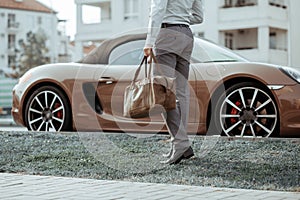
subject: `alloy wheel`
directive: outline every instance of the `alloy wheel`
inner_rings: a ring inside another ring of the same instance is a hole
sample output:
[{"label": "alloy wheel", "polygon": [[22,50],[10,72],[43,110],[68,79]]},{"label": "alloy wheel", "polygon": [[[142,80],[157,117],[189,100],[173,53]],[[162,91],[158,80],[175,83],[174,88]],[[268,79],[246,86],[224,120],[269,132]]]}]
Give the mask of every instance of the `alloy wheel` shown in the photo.
[{"label": "alloy wheel", "polygon": [[260,136],[263,137],[268,137],[272,134],[276,127],[277,121],[277,109],[275,104],[273,100],[266,92],[261,89],[254,87],[242,87],[233,90],[223,101],[221,106],[219,118],[223,133],[224,133],[228,136],[238,136],[243,137],[247,136],[256,137]]},{"label": "alloy wheel", "polygon": [[40,92],[32,98],[28,108],[27,114],[28,124],[30,130],[39,131],[59,131],[62,129],[65,122],[66,114],[66,109],[62,99],[58,94],[50,90],[45,90]]}]

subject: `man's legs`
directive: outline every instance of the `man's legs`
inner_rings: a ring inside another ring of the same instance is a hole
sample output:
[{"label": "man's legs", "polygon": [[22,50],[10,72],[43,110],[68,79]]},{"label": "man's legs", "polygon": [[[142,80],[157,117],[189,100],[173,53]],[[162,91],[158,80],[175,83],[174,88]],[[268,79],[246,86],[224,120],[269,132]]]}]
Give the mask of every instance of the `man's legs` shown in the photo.
[{"label": "man's legs", "polygon": [[189,28],[177,26],[179,27],[173,27],[169,29],[162,29],[156,41],[156,55],[159,66],[155,68],[155,73],[176,78],[176,90],[177,104],[176,109],[166,112],[166,120],[171,138],[172,147],[171,156],[167,163],[173,164],[180,160],[184,157],[187,158],[193,154],[187,134],[187,128],[189,112],[189,87],[188,83],[189,71],[189,62],[193,47],[193,36],[191,31]]},{"label": "man's legs", "polygon": [[172,77],[176,77],[176,96],[177,98],[176,109],[166,112],[165,118],[169,132],[171,136],[171,142],[172,148],[170,156],[172,159],[172,154],[178,152],[186,151],[190,147],[190,143],[187,134],[187,130],[189,102],[189,88],[188,84],[189,66],[189,62],[181,58],[177,55],[172,53],[165,53],[156,57],[159,64],[159,70],[156,66],[155,70],[155,74],[162,74],[166,76]]}]

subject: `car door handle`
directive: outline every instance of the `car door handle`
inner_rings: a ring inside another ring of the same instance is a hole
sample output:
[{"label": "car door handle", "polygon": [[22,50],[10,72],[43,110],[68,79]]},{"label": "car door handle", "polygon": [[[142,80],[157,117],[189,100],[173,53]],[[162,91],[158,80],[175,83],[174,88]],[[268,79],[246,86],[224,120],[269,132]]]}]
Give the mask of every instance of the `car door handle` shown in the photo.
[{"label": "car door handle", "polygon": [[116,80],[114,78],[110,77],[101,77],[98,81],[101,83],[111,84]]}]

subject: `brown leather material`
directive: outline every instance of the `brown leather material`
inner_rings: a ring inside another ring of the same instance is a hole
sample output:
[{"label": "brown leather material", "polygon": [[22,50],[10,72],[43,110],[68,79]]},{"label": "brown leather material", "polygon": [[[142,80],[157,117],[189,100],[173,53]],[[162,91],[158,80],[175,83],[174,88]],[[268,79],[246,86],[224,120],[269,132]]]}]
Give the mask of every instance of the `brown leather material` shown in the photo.
[{"label": "brown leather material", "polygon": [[[153,54],[150,57],[150,66],[147,70],[147,64],[148,60],[145,56],[136,72],[134,78],[129,86],[125,88],[124,101],[124,116],[134,118],[140,118],[149,116],[149,114],[160,113],[165,109],[166,111],[171,110],[176,108],[175,80],[176,79],[164,76],[153,76],[152,67],[152,62],[156,60]],[[137,80],[142,67],[145,67],[145,79]]]}]

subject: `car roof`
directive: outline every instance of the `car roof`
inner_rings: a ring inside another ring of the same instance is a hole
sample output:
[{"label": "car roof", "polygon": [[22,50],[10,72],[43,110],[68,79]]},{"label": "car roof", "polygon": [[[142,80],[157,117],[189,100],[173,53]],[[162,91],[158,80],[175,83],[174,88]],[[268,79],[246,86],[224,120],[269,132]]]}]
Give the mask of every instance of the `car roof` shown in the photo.
[{"label": "car roof", "polygon": [[134,34],[124,35],[119,37],[106,40],[103,42],[96,48],[78,62],[78,63],[91,64],[108,64],[109,55],[113,49],[122,44],[126,43],[130,41],[141,40],[146,39],[146,33],[142,33],[140,34]]}]

